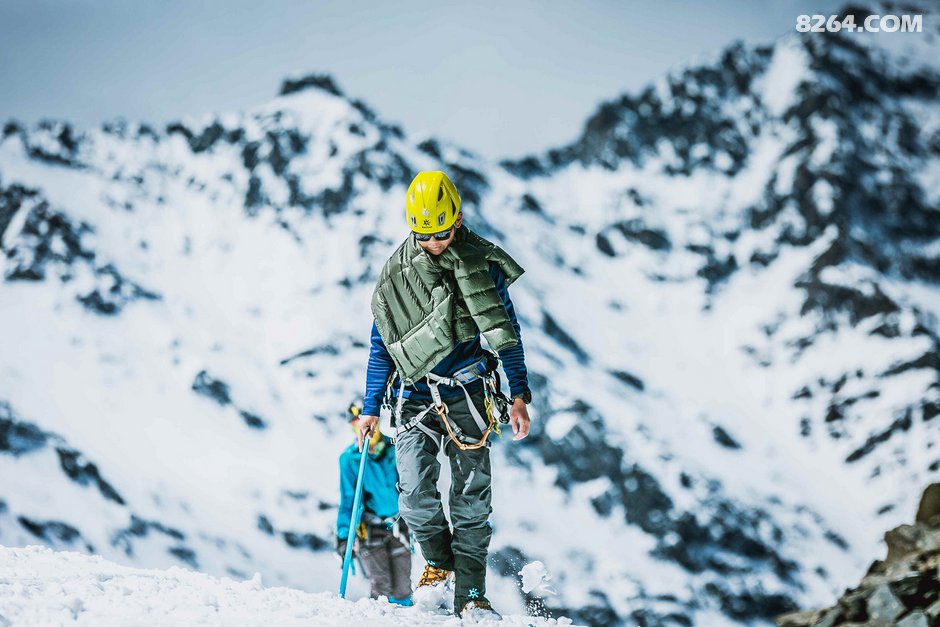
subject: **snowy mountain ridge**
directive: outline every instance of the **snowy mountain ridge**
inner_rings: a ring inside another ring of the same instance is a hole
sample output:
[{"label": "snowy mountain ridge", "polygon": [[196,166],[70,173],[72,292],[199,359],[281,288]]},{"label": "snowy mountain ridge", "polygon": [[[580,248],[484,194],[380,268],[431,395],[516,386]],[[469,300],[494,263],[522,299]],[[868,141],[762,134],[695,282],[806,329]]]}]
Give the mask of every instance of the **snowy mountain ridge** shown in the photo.
[{"label": "snowy mountain ridge", "polygon": [[[937,72],[867,38],[790,36],[764,47],[730,46],[714,65],[682,68],[648,90],[602,105],[573,145],[497,166],[432,138],[418,142],[342,92],[329,77],[287,80],[278,99],[252,110],[169,125],[166,129],[118,122],[81,132],[63,122],[4,126],[0,143],[0,241],[3,253],[0,419],[0,544],[17,547],[37,541],[149,567],[183,564],[213,574],[247,578],[249,573],[306,590],[332,590],[338,578],[331,541],[336,502],[336,458],[350,436],[342,413],[364,378],[371,283],[404,233],[399,202],[414,171],[446,169],[460,188],[469,226],[507,249],[528,271],[513,289],[535,395],[533,434],[521,443],[496,443],[491,583],[493,601],[507,613],[522,614],[528,602],[515,575],[524,562],[539,558],[552,571],[559,596],[545,601],[550,611],[588,624],[706,625],[759,623],[799,605],[824,605],[859,574],[884,528],[907,518],[922,485],[940,471],[933,420],[940,412],[940,283]],[[936,52],[935,33],[916,42]]]}]

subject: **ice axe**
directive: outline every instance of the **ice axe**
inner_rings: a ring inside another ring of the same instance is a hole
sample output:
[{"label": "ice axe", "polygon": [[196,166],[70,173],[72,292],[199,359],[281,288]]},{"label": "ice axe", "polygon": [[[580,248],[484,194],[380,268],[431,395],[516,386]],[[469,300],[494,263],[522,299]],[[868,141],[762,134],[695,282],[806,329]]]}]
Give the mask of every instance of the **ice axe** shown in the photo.
[{"label": "ice axe", "polygon": [[[364,439],[356,486],[351,518],[347,538],[347,542],[343,564],[339,595],[341,598],[345,598],[346,587],[347,583],[349,569],[352,562],[352,553],[355,536],[355,532],[359,522],[360,512],[360,506],[363,484],[364,469],[368,453],[369,442]],[[358,407],[354,405],[349,409],[354,416],[358,416],[360,411]]]}]

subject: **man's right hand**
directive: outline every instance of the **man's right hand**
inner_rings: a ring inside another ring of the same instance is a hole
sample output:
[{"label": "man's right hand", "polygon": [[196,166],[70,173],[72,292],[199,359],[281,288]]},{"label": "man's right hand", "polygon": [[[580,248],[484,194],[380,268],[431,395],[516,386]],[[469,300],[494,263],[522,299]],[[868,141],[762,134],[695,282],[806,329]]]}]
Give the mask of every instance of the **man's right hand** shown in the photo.
[{"label": "man's right hand", "polygon": [[363,449],[363,442],[365,438],[373,433],[379,420],[378,416],[362,415],[359,418],[357,425],[357,433],[358,449],[361,453]]}]

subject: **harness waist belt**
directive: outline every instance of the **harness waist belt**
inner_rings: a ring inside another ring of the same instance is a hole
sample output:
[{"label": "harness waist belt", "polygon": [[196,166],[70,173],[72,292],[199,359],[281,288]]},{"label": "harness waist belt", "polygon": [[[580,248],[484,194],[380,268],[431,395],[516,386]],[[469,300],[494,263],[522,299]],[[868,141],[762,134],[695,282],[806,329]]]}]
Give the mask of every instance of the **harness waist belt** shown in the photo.
[{"label": "harness waist belt", "polygon": [[402,380],[395,409],[397,433],[402,433],[419,424],[431,410],[443,404],[439,391],[438,386],[443,385],[454,387],[460,387],[463,391],[467,400],[471,414],[482,431],[486,429],[486,424],[482,419],[477,411],[465,386],[486,376],[489,371],[487,356],[484,356],[479,360],[454,373],[449,377],[443,377],[429,372],[426,376],[433,400],[432,405],[426,408],[405,424],[400,424],[402,407],[404,402],[404,381]]}]

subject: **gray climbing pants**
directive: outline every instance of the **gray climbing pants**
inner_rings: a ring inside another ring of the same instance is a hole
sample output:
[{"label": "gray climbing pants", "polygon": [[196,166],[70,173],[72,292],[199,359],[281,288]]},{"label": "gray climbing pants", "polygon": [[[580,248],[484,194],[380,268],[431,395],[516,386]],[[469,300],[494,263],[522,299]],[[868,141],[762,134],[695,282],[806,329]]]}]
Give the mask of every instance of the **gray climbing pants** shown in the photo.
[{"label": "gray climbing pants", "polygon": [[403,600],[411,596],[411,549],[384,526],[373,526],[369,525],[366,538],[359,541],[359,559],[363,569],[371,584],[371,598],[385,596]]},{"label": "gray climbing pants", "polygon": [[[417,541],[427,562],[433,566],[455,572],[455,607],[460,608],[469,600],[485,598],[486,559],[492,534],[489,518],[491,511],[491,467],[488,447],[472,450],[460,450],[449,438],[439,416],[432,410],[423,422],[435,435],[434,438],[415,426],[396,438],[396,452],[400,494],[400,513]],[[448,419],[470,437],[478,438],[482,435],[468,408],[466,397],[448,401]],[[449,498],[449,505],[452,529],[446,518],[437,484],[440,473],[440,465],[437,456],[442,444],[450,463],[452,482]],[[402,407],[402,425],[417,414],[428,404],[407,400]],[[471,396],[480,414],[485,417],[483,391]]]}]

